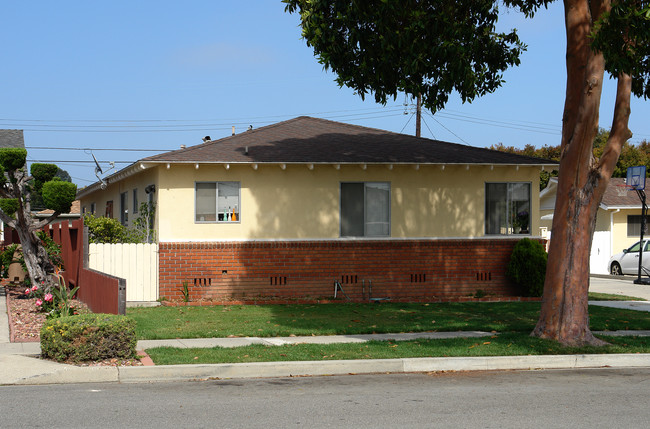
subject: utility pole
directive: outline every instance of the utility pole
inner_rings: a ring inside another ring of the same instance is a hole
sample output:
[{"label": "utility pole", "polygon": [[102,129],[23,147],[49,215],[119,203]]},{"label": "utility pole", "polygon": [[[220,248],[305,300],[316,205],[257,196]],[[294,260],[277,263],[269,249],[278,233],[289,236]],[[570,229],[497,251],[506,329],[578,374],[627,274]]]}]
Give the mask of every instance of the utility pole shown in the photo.
[{"label": "utility pole", "polygon": [[421,137],[421,95],[419,92],[417,96],[416,111],[416,137]]}]

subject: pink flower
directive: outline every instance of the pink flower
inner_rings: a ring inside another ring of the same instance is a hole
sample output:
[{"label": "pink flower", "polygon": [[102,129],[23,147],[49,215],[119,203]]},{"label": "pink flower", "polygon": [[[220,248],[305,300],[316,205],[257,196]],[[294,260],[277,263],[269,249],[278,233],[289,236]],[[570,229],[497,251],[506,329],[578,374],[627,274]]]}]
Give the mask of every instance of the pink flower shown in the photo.
[{"label": "pink flower", "polygon": [[37,299],[36,301],[36,305],[39,306],[40,306],[44,303],[43,302],[41,299]]},{"label": "pink flower", "polygon": [[28,289],[26,289],[24,293],[27,295],[29,295],[31,291],[30,291],[29,287]]},{"label": "pink flower", "polygon": [[53,295],[49,293],[47,294],[45,294],[44,299],[45,301],[49,302],[53,300]]},{"label": "pink flower", "polygon": [[31,289],[32,292],[34,292],[38,290],[39,289],[37,285],[34,285]]}]

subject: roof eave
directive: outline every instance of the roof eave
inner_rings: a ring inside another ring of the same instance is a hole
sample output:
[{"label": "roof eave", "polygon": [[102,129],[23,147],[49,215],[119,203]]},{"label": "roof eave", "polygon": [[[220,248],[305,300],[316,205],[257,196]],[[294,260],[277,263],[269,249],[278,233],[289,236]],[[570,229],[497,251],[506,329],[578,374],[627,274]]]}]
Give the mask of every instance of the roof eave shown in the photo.
[{"label": "roof eave", "polygon": [[[134,175],[143,170],[149,168],[146,164],[139,161],[136,162],[103,179],[103,181],[108,185]],[[78,191],[76,195],[76,199],[80,199],[88,195],[101,189],[102,181],[98,181]]]}]

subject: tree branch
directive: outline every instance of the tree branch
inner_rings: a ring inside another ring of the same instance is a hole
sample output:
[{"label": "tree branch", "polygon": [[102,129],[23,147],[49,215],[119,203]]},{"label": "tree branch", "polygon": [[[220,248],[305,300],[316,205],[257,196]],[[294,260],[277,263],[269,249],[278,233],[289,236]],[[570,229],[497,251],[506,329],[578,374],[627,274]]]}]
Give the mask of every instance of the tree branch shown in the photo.
[{"label": "tree branch", "polygon": [[10,227],[15,229],[16,226],[15,219],[12,218],[5,214],[4,212],[0,211],[0,220],[6,225]]},{"label": "tree branch", "polygon": [[42,228],[50,223],[56,219],[61,213],[56,211],[53,214],[39,221],[33,223],[29,228],[30,232],[36,231]]},{"label": "tree branch", "polygon": [[612,124],[610,134],[599,161],[598,169],[600,173],[601,177],[611,177],[621,152],[622,146],[633,135],[628,127],[629,116],[631,112],[630,106],[632,77],[626,74],[622,74],[618,77],[616,98]]}]

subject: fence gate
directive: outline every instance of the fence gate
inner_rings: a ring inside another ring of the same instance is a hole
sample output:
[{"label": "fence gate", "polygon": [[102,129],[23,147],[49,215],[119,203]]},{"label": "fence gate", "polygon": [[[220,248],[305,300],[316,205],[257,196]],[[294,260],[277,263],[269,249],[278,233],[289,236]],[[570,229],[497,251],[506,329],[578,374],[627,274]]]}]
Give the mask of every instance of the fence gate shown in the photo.
[{"label": "fence gate", "polygon": [[126,301],[150,302],[158,300],[158,245],[149,243],[107,244],[100,244],[90,243],[89,248],[89,268],[115,276],[126,279]]}]

